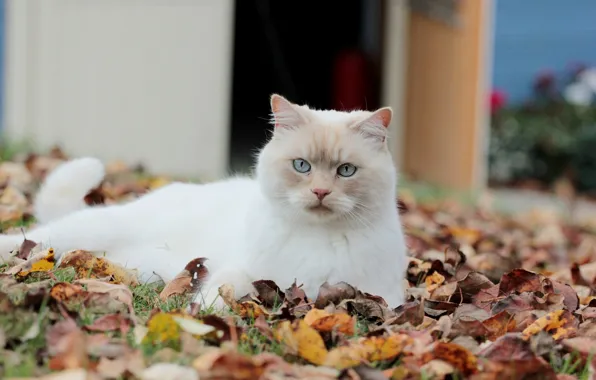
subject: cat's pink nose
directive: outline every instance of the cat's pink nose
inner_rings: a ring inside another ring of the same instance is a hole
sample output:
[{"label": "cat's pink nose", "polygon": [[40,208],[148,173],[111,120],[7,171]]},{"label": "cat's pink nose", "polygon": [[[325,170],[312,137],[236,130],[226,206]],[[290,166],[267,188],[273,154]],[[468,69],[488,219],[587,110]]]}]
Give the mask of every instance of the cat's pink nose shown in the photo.
[{"label": "cat's pink nose", "polygon": [[311,190],[317,197],[319,200],[323,200],[326,196],[330,194],[332,192],[329,190],[316,188]]}]

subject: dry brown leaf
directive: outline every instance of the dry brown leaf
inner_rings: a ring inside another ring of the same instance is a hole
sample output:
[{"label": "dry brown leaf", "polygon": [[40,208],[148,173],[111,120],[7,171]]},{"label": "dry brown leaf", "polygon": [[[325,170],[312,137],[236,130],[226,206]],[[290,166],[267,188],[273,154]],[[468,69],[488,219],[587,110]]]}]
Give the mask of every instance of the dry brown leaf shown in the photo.
[{"label": "dry brown leaf", "polygon": [[200,258],[192,259],[186,266],[173,280],[166,284],[159,296],[162,301],[166,301],[171,296],[185,294],[191,292],[198,292],[208,275],[208,271],[205,265],[206,258]]},{"label": "dry brown leaf", "polygon": [[158,297],[165,302],[169,298],[175,295],[181,295],[190,292],[192,288],[191,283],[192,277],[188,271],[184,270],[184,271],[180,273],[166,285]]},{"label": "dry brown leaf", "polygon": [[63,324],[58,324],[48,331],[47,336],[48,344],[51,345],[53,353],[49,363],[49,368],[55,371],[59,370],[83,368],[88,368],[89,364],[89,359],[87,353],[86,340],[86,336],[76,325],[71,319],[63,321]]},{"label": "dry brown leaf", "polygon": [[128,318],[120,314],[109,314],[101,317],[97,319],[90,325],[84,326],[85,330],[91,331],[102,332],[119,330],[122,334],[126,334],[130,328],[131,323]]},{"label": "dry brown leaf", "polygon": [[104,293],[128,306],[130,314],[134,316],[133,297],[132,293],[129,287],[123,284],[114,284],[105,282],[95,279],[80,279],[75,281],[76,284],[81,284],[86,286],[89,293]]},{"label": "dry brown leaf", "polygon": [[29,240],[25,238],[23,242],[19,248],[16,256],[21,259],[28,259],[30,254],[32,251],[37,245],[37,243],[33,241]]},{"label": "dry brown leaf", "polygon": [[281,305],[285,298],[285,294],[281,290],[273,281],[267,280],[259,280],[252,283],[258,295],[258,297],[262,304],[267,307],[273,307]]},{"label": "dry brown leaf", "polygon": [[336,284],[332,285],[326,282],[319,287],[319,292],[315,303],[315,307],[319,309],[325,308],[328,304],[332,304],[336,305],[340,304],[344,300],[349,299],[353,299],[357,297],[358,293],[356,289],[350,285],[344,282],[340,282]]}]

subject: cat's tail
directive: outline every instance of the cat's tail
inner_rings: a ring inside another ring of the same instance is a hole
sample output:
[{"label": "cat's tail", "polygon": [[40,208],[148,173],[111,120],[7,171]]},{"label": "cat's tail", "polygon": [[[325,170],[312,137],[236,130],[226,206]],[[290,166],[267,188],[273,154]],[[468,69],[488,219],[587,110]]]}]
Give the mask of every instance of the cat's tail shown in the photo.
[{"label": "cat's tail", "polygon": [[100,185],[105,175],[105,168],[101,161],[95,158],[86,157],[70,160],[60,165],[48,174],[37,195],[34,202],[34,212],[37,220],[41,225],[70,213],[88,207],[84,199],[89,192]]}]

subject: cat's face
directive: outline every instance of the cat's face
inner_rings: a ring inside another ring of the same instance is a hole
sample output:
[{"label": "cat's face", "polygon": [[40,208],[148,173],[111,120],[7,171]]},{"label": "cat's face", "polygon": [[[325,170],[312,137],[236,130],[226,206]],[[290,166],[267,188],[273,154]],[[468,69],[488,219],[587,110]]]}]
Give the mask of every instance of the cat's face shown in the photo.
[{"label": "cat's face", "polygon": [[391,118],[391,110],[387,108],[374,112],[356,112],[318,111],[294,104],[275,94],[272,98],[273,121],[275,125],[273,137],[260,153],[257,167],[258,177],[265,194],[278,205],[291,217],[305,218],[309,221],[320,222],[342,219],[364,225],[369,224],[380,206],[386,205],[388,199],[394,199],[396,177],[393,162],[386,143],[387,127]]}]

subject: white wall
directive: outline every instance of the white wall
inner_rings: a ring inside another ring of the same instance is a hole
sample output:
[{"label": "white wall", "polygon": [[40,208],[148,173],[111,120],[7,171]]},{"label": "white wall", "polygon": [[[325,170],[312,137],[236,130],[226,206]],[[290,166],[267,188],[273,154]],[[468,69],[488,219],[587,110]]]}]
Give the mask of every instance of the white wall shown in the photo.
[{"label": "white wall", "polygon": [[121,159],[130,163],[143,162],[152,171],[211,179],[225,175],[229,152],[229,124],[231,105],[231,79],[233,24],[233,0],[7,0],[6,10],[7,32],[5,106],[4,126],[7,133],[16,138],[32,138],[41,150],[58,143],[71,155],[94,155],[106,160]]}]

